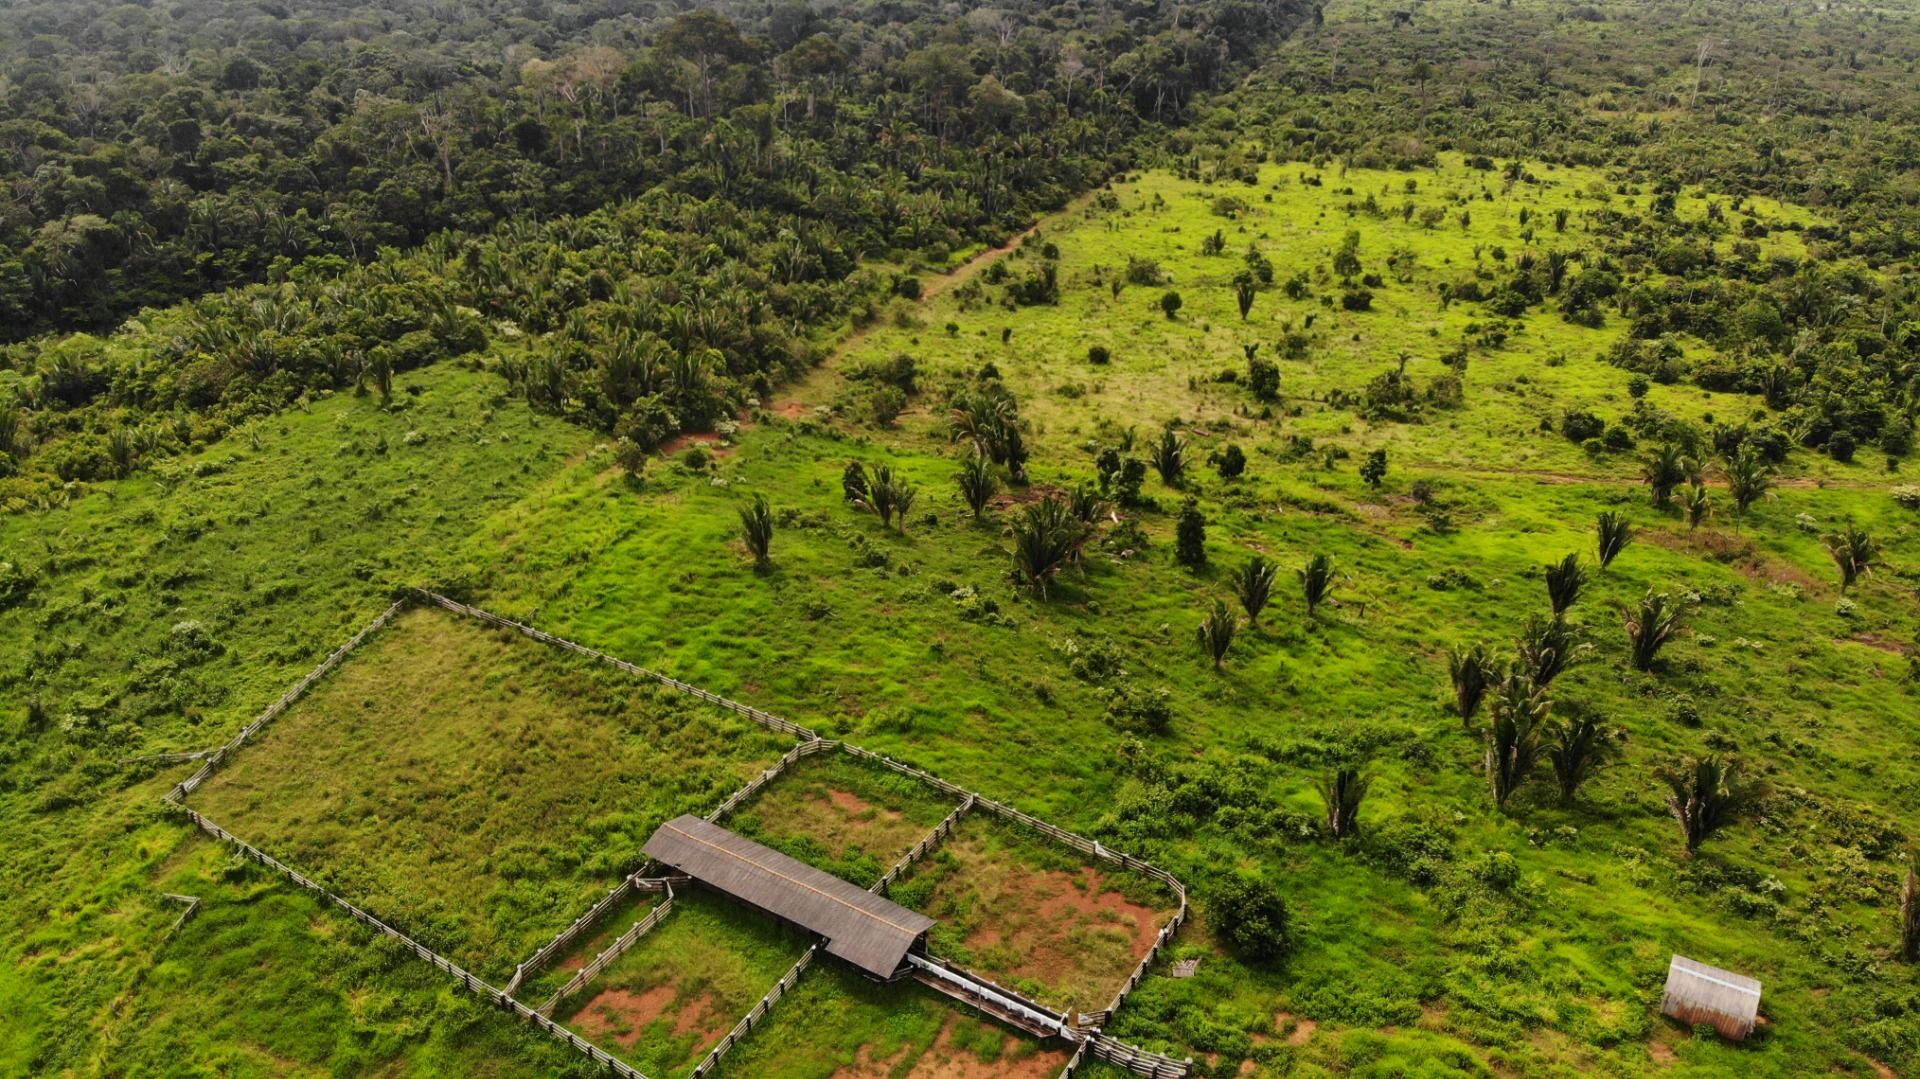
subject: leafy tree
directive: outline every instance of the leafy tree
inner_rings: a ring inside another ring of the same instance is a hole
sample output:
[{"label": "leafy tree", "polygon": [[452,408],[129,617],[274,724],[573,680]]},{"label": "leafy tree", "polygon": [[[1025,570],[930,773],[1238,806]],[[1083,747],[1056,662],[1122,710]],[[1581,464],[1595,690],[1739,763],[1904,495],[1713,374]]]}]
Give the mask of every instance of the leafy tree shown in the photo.
[{"label": "leafy tree", "polygon": [[1635,670],[1650,671],[1661,648],[1682,630],[1683,618],[1681,607],[1666,594],[1649,591],[1636,608],[1624,611],[1624,623],[1631,647],[1631,660]]},{"label": "leafy tree", "polygon": [[1225,601],[1215,599],[1211,609],[1197,629],[1197,637],[1203,652],[1210,658],[1216,671],[1221,668],[1239,628],[1238,620]]},{"label": "leafy tree", "polygon": [[1613,734],[1606,726],[1590,716],[1560,720],[1551,731],[1546,751],[1560,789],[1561,800],[1566,806],[1573,803],[1581,787],[1612,759],[1616,745]]},{"label": "leafy tree", "polygon": [[871,493],[871,484],[864,465],[856,460],[848,463],[843,470],[842,481],[843,499],[849,502],[863,505],[869,500]]},{"label": "leafy tree", "polygon": [[1279,400],[1281,379],[1278,366],[1270,361],[1249,356],[1247,381],[1250,390],[1256,400],[1265,403],[1271,403]]},{"label": "leafy tree", "polygon": [[1347,838],[1358,834],[1359,829],[1357,817],[1371,782],[1357,767],[1341,766],[1332,770],[1317,782],[1316,786],[1324,804],[1329,833],[1336,839]]},{"label": "leafy tree", "polygon": [[1169,290],[1162,295],[1159,302],[1160,309],[1168,320],[1174,320],[1183,305],[1183,300],[1178,292]]},{"label": "leafy tree", "polygon": [[1206,545],[1205,516],[1200,512],[1196,499],[1189,497],[1184,501],[1176,522],[1176,560],[1181,564],[1190,568],[1199,568],[1207,563]]},{"label": "leafy tree", "polygon": [[1879,560],[1880,548],[1878,542],[1862,529],[1849,522],[1841,531],[1823,537],[1823,543],[1841,573],[1843,593],[1851,587],[1859,576],[1870,574],[1873,566]]},{"label": "leafy tree", "polygon": [[1294,945],[1290,914],[1286,902],[1275,887],[1264,878],[1234,873],[1215,887],[1210,906],[1211,921],[1222,936],[1238,955],[1251,962],[1271,964],[1283,960],[1291,951]]},{"label": "leafy tree", "polygon": [[1597,544],[1600,567],[1604,570],[1633,539],[1634,528],[1624,515],[1609,511],[1604,511],[1598,515],[1596,523]]},{"label": "leafy tree", "polygon": [[774,522],[772,513],[764,496],[756,495],[752,504],[739,510],[743,538],[749,551],[754,555],[757,570],[764,572],[770,564],[770,550],[774,532]]},{"label": "leafy tree", "polygon": [[1485,770],[1497,806],[1503,809],[1511,796],[1528,777],[1537,763],[1541,749],[1541,730],[1549,715],[1550,703],[1544,688],[1522,671],[1517,670],[1509,673],[1496,689],[1490,704],[1490,721],[1485,733]]},{"label": "leafy tree", "polygon": [[1546,566],[1544,576],[1552,611],[1555,616],[1563,615],[1576,601],[1588,582],[1589,576],[1577,553],[1570,553],[1559,563]]},{"label": "leafy tree", "polygon": [[1659,775],[1668,791],[1667,800],[1670,811],[1682,828],[1687,853],[1692,854],[1708,839],[1752,811],[1766,795],[1766,787],[1761,781],[1744,779],[1742,765],[1737,759],[1709,755],[1701,758],[1685,758],[1680,764],[1663,769]]},{"label": "leafy tree", "polygon": [[1753,503],[1766,495],[1772,486],[1772,466],[1764,459],[1759,450],[1751,445],[1744,445],[1724,463],[1730,494],[1735,501],[1737,522],[1743,521],[1745,512]]},{"label": "leafy tree", "polygon": [[1210,458],[1220,476],[1224,479],[1235,479],[1244,474],[1247,462],[1246,456],[1237,444],[1229,444],[1212,454]]},{"label": "leafy tree", "polygon": [[1301,582],[1309,616],[1313,616],[1321,603],[1327,599],[1333,584],[1332,560],[1326,554],[1316,554],[1297,572]]},{"label": "leafy tree", "polygon": [[1170,425],[1164,428],[1151,453],[1152,464],[1166,485],[1176,489],[1181,488],[1187,466],[1186,443]]},{"label": "leafy tree", "polygon": [[1234,576],[1234,590],[1237,598],[1248,616],[1250,625],[1257,625],[1259,616],[1270,600],[1273,587],[1277,579],[1277,566],[1257,554],[1247,561]]},{"label": "leafy tree", "polygon": [[1385,448],[1372,450],[1360,468],[1360,476],[1368,485],[1376,489],[1380,487],[1388,471],[1388,455]]},{"label": "leafy tree", "polygon": [[1015,575],[1019,582],[1038,598],[1045,599],[1052,583],[1061,571],[1078,559],[1080,550],[1087,538],[1086,527],[1074,518],[1066,502],[1051,494],[1039,501],[1026,506],[1013,525]]},{"label": "leafy tree", "polygon": [[976,520],[984,518],[987,507],[998,489],[998,482],[990,462],[982,455],[976,452],[968,455],[963,462],[957,481],[963,499]]},{"label": "leafy tree", "polygon": [[1675,489],[1687,480],[1689,475],[1688,462],[1680,449],[1672,444],[1666,444],[1654,450],[1643,463],[1642,475],[1651,490],[1652,504],[1657,508],[1663,509],[1670,505]]},{"label": "leafy tree", "polygon": [[1454,694],[1455,710],[1462,721],[1471,727],[1471,722],[1481,703],[1489,686],[1493,684],[1498,675],[1495,663],[1484,645],[1477,643],[1466,647],[1456,647],[1449,650],[1449,672]]}]

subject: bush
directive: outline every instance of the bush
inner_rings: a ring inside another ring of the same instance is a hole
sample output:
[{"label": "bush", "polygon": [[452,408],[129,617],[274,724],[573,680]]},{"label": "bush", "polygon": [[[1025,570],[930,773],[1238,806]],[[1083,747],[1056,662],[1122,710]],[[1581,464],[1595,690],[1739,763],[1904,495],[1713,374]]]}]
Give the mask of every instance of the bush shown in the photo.
[{"label": "bush", "polygon": [[1111,360],[1111,352],[1107,347],[1100,345],[1093,345],[1088,350],[1088,360],[1091,365],[1108,365]]},{"label": "bush", "polygon": [[1365,288],[1350,288],[1343,291],[1340,298],[1341,306],[1348,311],[1359,312],[1370,311],[1373,299],[1373,293]]},{"label": "bush", "polygon": [[1242,958],[1257,963],[1273,963],[1284,959],[1292,950],[1294,943],[1289,910],[1283,898],[1271,883],[1262,878],[1236,874],[1217,889],[1209,905],[1212,919],[1219,933]]}]

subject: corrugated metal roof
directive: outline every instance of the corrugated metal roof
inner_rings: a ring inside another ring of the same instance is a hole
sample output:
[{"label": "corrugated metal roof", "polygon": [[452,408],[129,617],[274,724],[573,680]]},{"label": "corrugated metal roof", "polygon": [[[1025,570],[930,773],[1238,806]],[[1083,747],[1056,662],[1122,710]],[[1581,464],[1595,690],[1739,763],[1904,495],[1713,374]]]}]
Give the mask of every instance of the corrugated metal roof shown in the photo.
[{"label": "corrugated metal roof", "polygon": [[931,919],[698,817],[685,815],[663,824],[645,844],[645,854],[717,889],[821,935],[827,940],[827,951],[878,977],[892,977],[916,940],[936,923]]},{"label": "corrugated metal roof", "polygon": [[1712,1025],[1725,1037],[1736,1040],[1743,1039],[1754,1029],[1761,997],[1762,984],[1758,980],[1674,954],[1671,960],[1662,1006],[1662,1013],[1687,1023]]}]

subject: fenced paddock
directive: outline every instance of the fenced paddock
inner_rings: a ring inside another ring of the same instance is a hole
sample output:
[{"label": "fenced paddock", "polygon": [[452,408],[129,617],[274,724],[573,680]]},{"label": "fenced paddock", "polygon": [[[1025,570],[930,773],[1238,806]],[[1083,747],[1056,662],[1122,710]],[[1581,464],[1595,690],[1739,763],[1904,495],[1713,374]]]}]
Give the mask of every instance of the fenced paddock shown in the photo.
[{"label": "fenced paddock", "polygon": [[[521,623],[418,589],[411,598],[394,604],[324,660],[224,745],[203,755],[202,767],[164,796],[199,828],[299,886],[314,891],[358,921],[395,940],[472,992],[570,1045],[611,1074],[628,1079],[646,1079],[641,1071],[550,1016],[563,1001],[580,993],[624,958],[677,908],[671,883],[648,876],[648,867],[627,874],[515,967],[505,988],[499,988],[320,883],[239,838],[185,802],[219,773],[229,758],[321,685],[347,657],[407,615],[415,603],[438,608],[541,642],[750,721],[753,727],[721,739],[730,750],[762,748],[768,735],[801,740],[757,773],[743,768],[734,778],[746,780],[718,803],[707,819],[718,819],[745,806],[799,760],[833,751],[913,780],[951,799],[954,807],[875,881],[871,890],[884,893],[904,877],[913,865],[941,845],[970,814],[983,813],[1105,864],[1161,883],[1177,898],[1177,907],[1104,1010],[1065,1016],[966,969],[930,957],[926,969],[936,969],[958,984],[970,983],[1017,1010],[1031,1008],[1059,1018],[1058,1031],[1075,1049],[1061,1074],[1072,1075],[1086,1060],[1101,1060],[1159,1079],[1178,1079],[1191,1065],[1111,1039],[1098,1029],[1136,987],[1187,916],[1186,892],[1177,878],[1153,866],[887,756],[821,738],[803,726]],[[638,889],[650,887],[665,889],[667,897],[572,976],[554,996],[536,1009],[513,995],[528,976],[595,933],[597,926]],[[807,948],[754,1006],[701,1057],[692,1074],[703,1078],[768,1016],[775,1004],[794,989],[817,955],[818,942]],[[289,753],[310,785],[341,781],[355,773],[350,766],[296,750]],[[450,698],[466,709],[474,682],[499,673],[486,664],[454,664],[461,680]],[[329,720],[290,721],[309,730],[351,724],[351,709],[314,709]],[[462,834],[484,837],[490,848],[499,847],[498,835],[484,822]],[[391,750],[412,742],[419,732],[373,741]],[[567,733],[592,741],[591,723]],[[311,837],[295,835],[287,843],[296,847]],[[343,701],[360,688],[348,680]],[[604,782],[605,774],[589,769],[584,773]],[[469,752],[486,746],[468,739]]]}]

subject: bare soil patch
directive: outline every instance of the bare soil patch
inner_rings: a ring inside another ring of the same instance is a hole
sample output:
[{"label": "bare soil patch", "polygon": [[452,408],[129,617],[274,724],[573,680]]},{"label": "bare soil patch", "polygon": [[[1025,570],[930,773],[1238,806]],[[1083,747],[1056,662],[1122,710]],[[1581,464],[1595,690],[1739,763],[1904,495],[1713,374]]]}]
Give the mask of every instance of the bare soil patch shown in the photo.
[{"label": "bare soil patch", "polygon": [[677,997],[678,989],[671,984],[661,984],[636,993],[625,989],[607,988],[598,993],[574,1016],[573,1023],[592,1040],[609,1040],[627,1049],[634,1048],[648,1025],[661,1018]]}]

